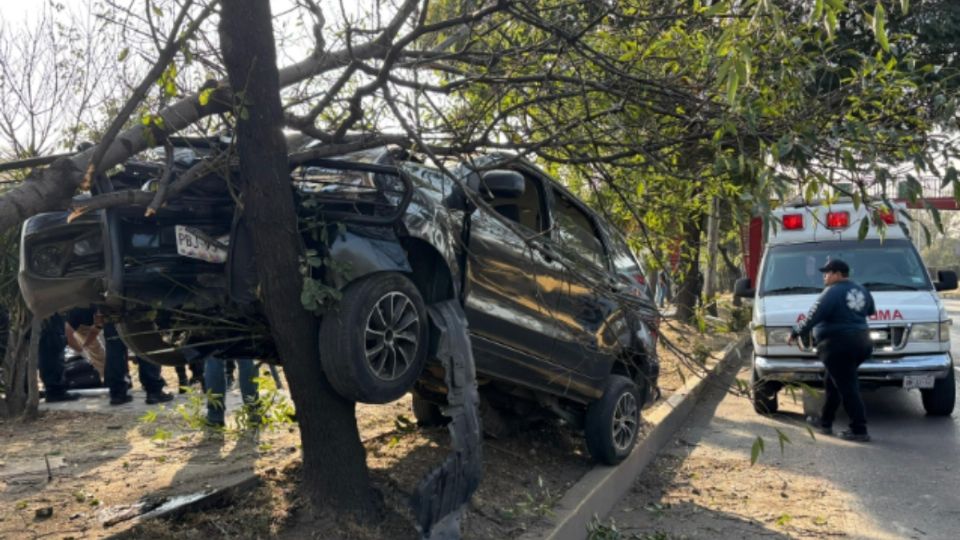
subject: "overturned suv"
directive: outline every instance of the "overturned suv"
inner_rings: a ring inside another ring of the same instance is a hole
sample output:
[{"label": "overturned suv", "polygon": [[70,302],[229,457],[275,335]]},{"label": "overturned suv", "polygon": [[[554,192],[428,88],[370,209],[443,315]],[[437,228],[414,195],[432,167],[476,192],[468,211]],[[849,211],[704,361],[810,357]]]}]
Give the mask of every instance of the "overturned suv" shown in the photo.
[{"label": "overturned suv", "polygon": [[[468,322],[480,392],[492,414],[536,415],[547,412],[584,429],[590,454],[611,465],[627,456],[637,439],[641,409],[655,389],[659,370],[656,353],[658,313],[649,300],[640,267],[621,236],[557,182],[525,160],[503,155],[487,155],[435,169],[392,147],[327,158],[312,158],[315,142],[290,139],[291,176],[307,255],[303,267],[304,302],[315,306],[333,298],[332,307],[316,310],[320,319],[320,361],[334,388],[349,400],[380,404],[414,391],[414,413],[422,423],[440,422],[438,405],[444,403],[443,369],[433,359],[437,340],[428,318],[427,305],[452,299],[460,302]],[[29,219],[22,228],[20,283],[25,300],[38,316],[92,303],[111,316],[123,341],[139,356],[160,364],[177,365],[211,354],[278,361],[258,305],[253,257],[250,235],[236,204],[235,168],[210,169],[147,218],[144,209],[165,170],[156,160],[128,161],[121,170],[96,180],[93,196],[125,191],[138,204],[92,210],[68,221],[66,212],[45,213]],[[182,138],[168,156],[177,181],[215,161],[227,141]]]}]

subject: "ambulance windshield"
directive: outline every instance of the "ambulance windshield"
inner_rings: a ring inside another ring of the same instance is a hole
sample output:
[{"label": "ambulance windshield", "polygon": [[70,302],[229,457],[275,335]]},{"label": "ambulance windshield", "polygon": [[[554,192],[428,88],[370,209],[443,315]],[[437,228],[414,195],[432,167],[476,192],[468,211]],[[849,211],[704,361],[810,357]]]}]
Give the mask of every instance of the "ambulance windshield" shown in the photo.
[{"label": "ambulance windshield", "polygon": [[845,241],[771,246],[765,258],[758,296],[820,293],[823,287],[822,275],[818,269],[831,259],[841,259],[851,267],[850,278],[873,291],[933,290],[928,273],[912,244],[907,240],[865,240],[861,241]]}]

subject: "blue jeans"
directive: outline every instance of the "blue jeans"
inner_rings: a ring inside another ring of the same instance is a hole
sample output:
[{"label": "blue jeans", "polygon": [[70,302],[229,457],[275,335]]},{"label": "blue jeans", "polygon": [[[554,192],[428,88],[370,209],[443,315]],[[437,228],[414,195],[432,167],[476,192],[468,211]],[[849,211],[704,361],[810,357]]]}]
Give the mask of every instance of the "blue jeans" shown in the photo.
[{"label": "blue jeans", "polygon": [[[220,398],[218,403],[208,400],[207,409],[207,421],[212,424],[224,424],[225,411],[224,411],[226,387],[226,379],[225,360],[209,356],[204,363],[204,375],[207,391]],[[236,359],[238,370],[238,382],[244,404],[254,404],[258,398],[258,388],[254,379],[257,375],[253,359]]]}]

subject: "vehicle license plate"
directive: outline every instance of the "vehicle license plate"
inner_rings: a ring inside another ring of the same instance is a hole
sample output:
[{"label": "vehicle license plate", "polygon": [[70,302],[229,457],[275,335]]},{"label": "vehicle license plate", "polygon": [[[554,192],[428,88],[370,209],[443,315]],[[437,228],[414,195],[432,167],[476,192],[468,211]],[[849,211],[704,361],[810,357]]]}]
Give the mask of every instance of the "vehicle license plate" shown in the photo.
[{"label": "vehicle license plate", "polygon": [[905,376],[903,380],[903,388],[918,388],[922,389],[933,388],[935,381],[935,377],[932,375],[915,375],[911,376]]},{"label": "vehicle license plate", "polygon": [[178,254],[184,256],[201,260],[213,263],[225,263],[227,259],[227,250],[225,247],[229,242],[229,237],[228,235],[217,238],[215,243],[205,238],[189,227],[181,225],[175,225],[177,249]]}]

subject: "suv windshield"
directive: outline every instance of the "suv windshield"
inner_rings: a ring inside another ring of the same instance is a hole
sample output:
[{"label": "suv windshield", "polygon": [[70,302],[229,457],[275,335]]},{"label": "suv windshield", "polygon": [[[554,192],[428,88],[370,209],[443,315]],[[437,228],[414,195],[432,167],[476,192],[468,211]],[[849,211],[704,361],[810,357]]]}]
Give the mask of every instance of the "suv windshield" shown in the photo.
[{"label": "suv windshield", "polygon": [[866,240],[772,246],[765,257],[758,296],[785,294],[819,293],[823,287],[822,275],[818,269],[830,259],[841,259],[851,266],[851,278],[872,291],[915,290],[929,290],[933,288],[927,272],[913,245],[907,240]]}]

